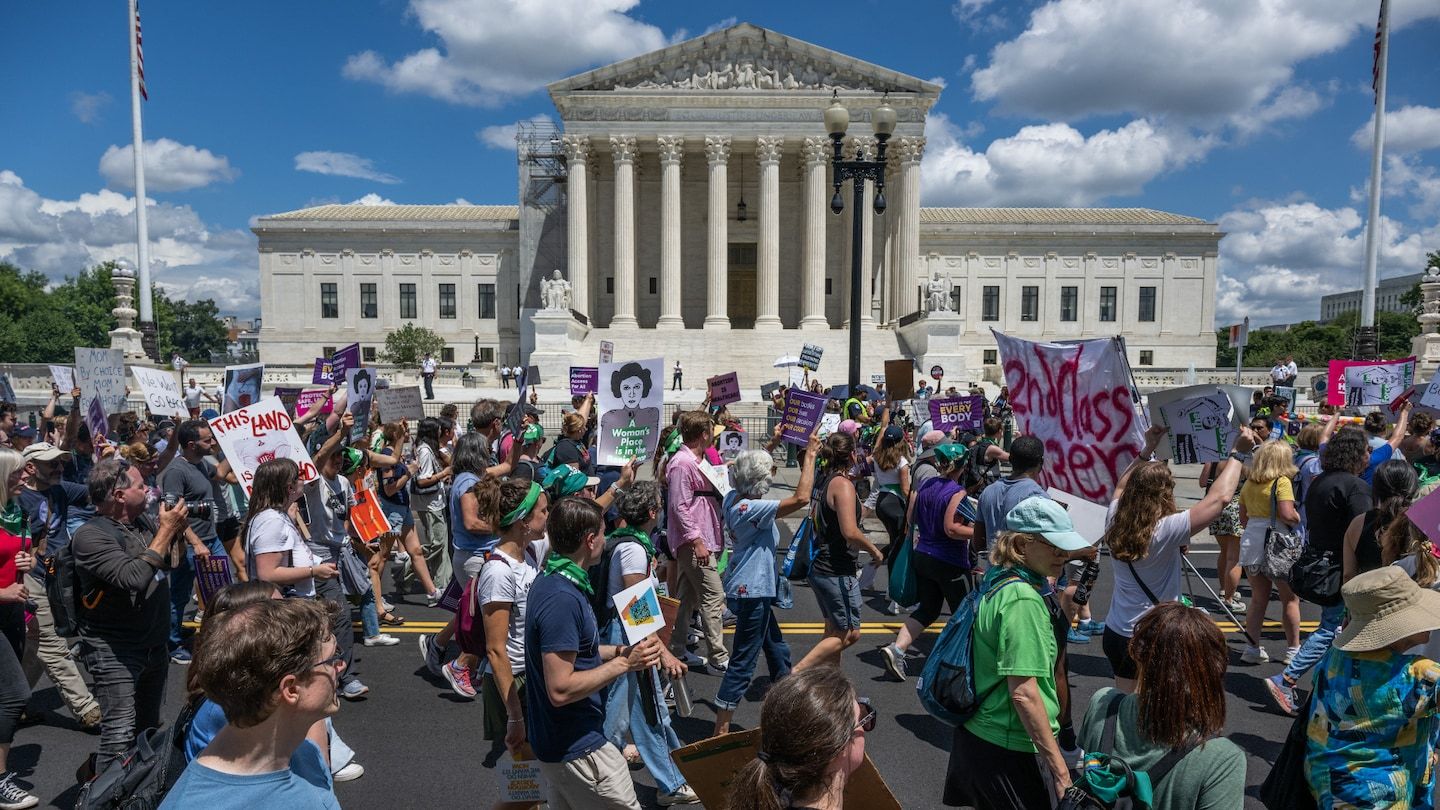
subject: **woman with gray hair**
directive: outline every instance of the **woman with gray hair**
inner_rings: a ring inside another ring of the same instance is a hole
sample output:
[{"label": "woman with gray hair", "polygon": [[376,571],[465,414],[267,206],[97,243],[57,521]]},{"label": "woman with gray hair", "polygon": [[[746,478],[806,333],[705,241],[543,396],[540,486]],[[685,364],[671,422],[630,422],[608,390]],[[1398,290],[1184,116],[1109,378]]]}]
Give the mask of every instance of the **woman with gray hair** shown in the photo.
[{"label": "woman with gray hair", "polygon": [[732,654],[715,700],[717,715],[714,735],[727,734],[734,711],[751,682],[758,657],[763,650],[773,682],[789,674],[791,667],[790,654],[772,609],[777,595],[776,555],[779,538],[777,519],[810,506],[820,439],[812,433],[801,466],[801,476],[793,495],[782,500],[765,499],[777,470],[771,453],[758,450],[741,453],[731,465],[732,490],[722,503],[722,518],[734,541],[725,579],[725,592],[736,621]]}]

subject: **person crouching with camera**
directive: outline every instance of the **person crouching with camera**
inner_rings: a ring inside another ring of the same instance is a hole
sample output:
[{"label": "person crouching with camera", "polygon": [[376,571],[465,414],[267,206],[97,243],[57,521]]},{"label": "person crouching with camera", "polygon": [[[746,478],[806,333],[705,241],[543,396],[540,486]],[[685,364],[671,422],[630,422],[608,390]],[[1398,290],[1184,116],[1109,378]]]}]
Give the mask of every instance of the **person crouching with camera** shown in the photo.
[{"label": "person crouching with camera", "polygon": [[157,521],[146,515],[147,491],[140,471],[123,458],[111,458],[95,464],[86,483],[97,515],[76,531],[71,542],[75,563],[75,596],[82,661],[92,678],[102,713],[100,747],[93,766],[97,774],[130,750],[140,730],[159,726],[168,667],[169,585],[166,575],[173,549],[183,541],[188,514],[183,498],[172,506],[161,504]]}]

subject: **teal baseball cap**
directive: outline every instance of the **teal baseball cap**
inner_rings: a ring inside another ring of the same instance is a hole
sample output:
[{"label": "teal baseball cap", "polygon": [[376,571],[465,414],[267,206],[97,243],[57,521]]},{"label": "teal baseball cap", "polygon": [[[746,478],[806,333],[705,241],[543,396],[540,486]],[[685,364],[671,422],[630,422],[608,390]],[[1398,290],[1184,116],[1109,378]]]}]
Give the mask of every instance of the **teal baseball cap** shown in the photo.
[{"label": "teal baseball cap", "polygon": [[944,442],[933,447],[933,455],[946,463],[954,463],[964,459],[968,451],[966,447],[962,444],[951,442]]},{"label": "teal baseball cap", "polygon": [[1092,544],[1075,531],[1071,519],[1063,506],[1050,498],[1037,495],[1025,499],[1015,506],[1006,517],[1006,525],[1010,531],[1041,535],[1049,543],[1059,549],[1072,552],[1089,548]]}]

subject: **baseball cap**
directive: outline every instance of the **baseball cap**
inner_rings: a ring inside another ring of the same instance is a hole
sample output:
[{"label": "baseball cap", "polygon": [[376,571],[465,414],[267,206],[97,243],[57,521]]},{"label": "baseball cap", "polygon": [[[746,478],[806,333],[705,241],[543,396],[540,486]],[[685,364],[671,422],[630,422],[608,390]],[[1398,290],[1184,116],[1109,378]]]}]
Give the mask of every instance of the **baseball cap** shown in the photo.
[{"label": "baseball cap", "polygon": [[944,442],[935,446],[931,451],[936,458],[948,463],[953,463],[963,459],[966,455],[968,451],[964,445],[952,442]]},{"label": "baseball cap", "polygon": [[49,461],[63,458],[70,455],[69,451],[62,450],[47,442],[36,442],[25,449],[22,454],[25,462],[42,461]]},{"label": "baseball cap", "polygon": [[35,428],[22,422],[11,429],[10,434],[11,438],[16,438],[33,441],[37,436]]},{"label": "baseball cap", "polygon": [[898,443],[904,441],[904,432],[902,428],[897,425],[890,425],[885,430],[883,434],[883,441],[888,445]]},{"label": "baseball cap", "polygon": [[566,466],[562,466],[552,471],[543,482],[543,486],[556,498],[572,495],[579,492],[588,486],[598,486],[601,480],[595,476],[588,476],[582,471]]},{"label": "baseball cap", "polygon": [[1012,531],[1041,535],[1050,544],[1064,551],[1078,551],[1091,547],[1091,543],[1074,531],[1073,522],[1062,505],[1047,497],[1038,495],[1027,498],[1014,507],[1005,518],[1006,525]]}]

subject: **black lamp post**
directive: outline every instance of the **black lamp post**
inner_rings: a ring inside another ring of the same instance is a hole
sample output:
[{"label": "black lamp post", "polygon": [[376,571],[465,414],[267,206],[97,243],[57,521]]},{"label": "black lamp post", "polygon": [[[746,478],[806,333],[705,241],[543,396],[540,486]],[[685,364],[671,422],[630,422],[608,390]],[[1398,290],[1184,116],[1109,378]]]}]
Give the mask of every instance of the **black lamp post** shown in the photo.
[{"label": "black lamp post", "polygon": [[896,127],[896,111],[883,101],[871,111],[871,120],[878,147],[874,160],[842,160],[842,144],[850,119],[849,110],[841,104],[836,92],[832,103],[824,112],[824,122],[834,150],[832,161],[834,192],[830,207],[837,216],[845,209],[840,189],[845,180],[853,181],[854,202],[853,206],[850,298],[849,385],[852,391],[860,384],[862,300],[863,273],[862,236],[864,181],[869,180],[875,183],[874,213],[882,214],[886,207],[883,192],[887,142]]}]

